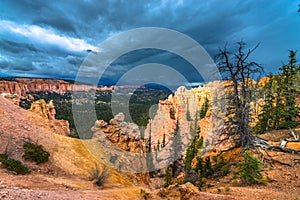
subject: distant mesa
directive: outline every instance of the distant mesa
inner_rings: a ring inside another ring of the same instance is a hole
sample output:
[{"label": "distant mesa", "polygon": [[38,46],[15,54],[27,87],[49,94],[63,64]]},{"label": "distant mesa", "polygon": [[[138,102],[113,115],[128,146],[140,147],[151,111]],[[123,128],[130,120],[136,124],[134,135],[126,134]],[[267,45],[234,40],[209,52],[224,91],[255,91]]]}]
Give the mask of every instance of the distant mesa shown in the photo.
[{"label": "distant mesa", "polygon": [[31,92],[48,91],[55,92],[59,94],[63,94],[67,92],[76,91],[87,91],[92,89],[100,91],[113,90],[113,89],[136,88],[140,88],[140,86],[123,85],[117,86],[99,86],[82,83],[78,83],[74,84],[74,81],[70,81],[58,79],[35,78],[0,78],[0,94],[5,93],[9,94],[16,95],[20,98],[25,97],[27,92]]}]

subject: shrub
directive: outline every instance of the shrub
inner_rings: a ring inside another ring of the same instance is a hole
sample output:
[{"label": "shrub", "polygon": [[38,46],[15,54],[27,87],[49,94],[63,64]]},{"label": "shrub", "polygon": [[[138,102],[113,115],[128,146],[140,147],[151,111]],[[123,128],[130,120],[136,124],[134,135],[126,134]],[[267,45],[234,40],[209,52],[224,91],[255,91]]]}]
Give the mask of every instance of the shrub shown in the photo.
[{"label": "shrub", "polygon": [[248,184],[253,184],[257,183],[263,178],[260,168],[262,164],[257,158],[253,157],[249,151],[247,149],[244,153],[244,161],[239,163],[240,167],[240,170],[239,175],[243,183]]},{"label": "shrub", "polygon": [[163,188],[159,190],[158,195],[162,198],[166,198],[167,194],[166,190]]},{"label": "shrub", "polygon": [[293,121],[286,121],[282,122],[279,126],[279,128],[283,129],[290,128],[294,128],[298,126],[296,125],[300,124],[296,121],[292,120]]},{"label": "shrub", "polygon": [[196,185],[199,191],[202,191],[202,187],[204,187],[206,185],[207,179],[200,176],[198,181],[196,181]]},{"label": "shrub", "polygon": [[25,142],[23,146],[24,150],[24,154],[23,156],[25,160],[29,160],[35,162],[36,162],[36,164],[44,163],[44,162],[48,161],[50,154],[46,151],[43,149],[42,145],[39,145],[28,142]]},{"label": "shrub", "polygon": [[225,188],[225,192],[229,192],[230,191],[230,187],[226,186]]},{"label": "shrub", "polygon": [[151,196],[151,194],[145,190],[143,188],[142,190],[141,188],[140,193],[145,200],[149,199]]},{"label": "shrub", "polygon": [[108,178],[110,177],[110,173],[107,167],[105,166],[103,167],[101,171],[100,171],[99,167],[95,162],[95,170],[91,172],[90,173],[92,177],[91,180],[94,181],[97,186],[101,187],[106,183]]},{"label": "shrub", "polygon": [[228,174],[229,172],[229,167],[227,163],[226,162],[226,161],[222,155],[218,155],[220,156],[213,156],[212,158],[215,163],[214,171],[221,176],[224,176]]},{"label": "shrub", "polygon": [[8,155],[6,154],[0,154],[0,162],[1,162],[5,161],[8,157]]},{"label": "shrub", "polygon": [[2,166],[7,169],[11,171],[16,173],[17,175],[22,174],[20,175],[24,175],[30,172],[29,168],[28,168],[25,166],[19,161],[11,158],[8,158],[2,161]]},{"label": "shrub", "polygon": [[221,167],[221,171],[223,176],[227,175],[229,172],[229,166],[227,164]]}]

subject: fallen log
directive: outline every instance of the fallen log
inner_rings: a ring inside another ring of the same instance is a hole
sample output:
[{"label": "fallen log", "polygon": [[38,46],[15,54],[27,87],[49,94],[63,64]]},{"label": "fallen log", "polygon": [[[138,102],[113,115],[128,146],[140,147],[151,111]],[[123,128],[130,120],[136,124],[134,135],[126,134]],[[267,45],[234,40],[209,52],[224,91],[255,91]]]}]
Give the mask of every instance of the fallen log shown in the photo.
[{"label": "fallen log", "polygon": [[258,147],[271,150],[275,151],[286,152],[284,153],[299,154],[300,156],[300,151],[288,148],[285,147],[286,143],[283,146],[282,142],[283,143],[282,141],[280,146],[273,146],[271,145],[266,141],[258,137],[254,137],[253,142],[252,140],[253,144],[254,147]]}]

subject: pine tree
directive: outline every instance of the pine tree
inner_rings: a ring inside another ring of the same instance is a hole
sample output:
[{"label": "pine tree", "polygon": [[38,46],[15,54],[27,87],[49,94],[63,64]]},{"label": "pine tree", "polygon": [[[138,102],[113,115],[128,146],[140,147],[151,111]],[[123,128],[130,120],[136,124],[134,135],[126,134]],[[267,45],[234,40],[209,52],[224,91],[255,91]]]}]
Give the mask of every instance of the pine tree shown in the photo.
[{"label": "pine tree", "polygon": [[[203,146],[203,137],[198,135],[197,137],[199,137],[198,140],[197,138],[196,149],[201,149]],[[199,131],[199,133],[200,133],[200,132]]]},{"label": "pine tree", "polygon": [[191,169],[191,165],[192,161],[195,156],[197,152],[197,149],[195,147],[196,140],[194,139],[188,147],[186,151],[186,153],[184,163],[184,167],[185,171],[187,171]]},{"label": "pine tree", "polygon": [[[147,169],[151,172],[154,168],[153,160],[152,145],[151,146],[152,140],[151,142],[152,138],[152,133],[151,131],[152,121],[150,118],[149,123],[149,137],[146,141],[145,144],[146,142],[146,157]],[[152,175],[150,172],[150,176]]]},{"label": "pine tree", "polygon": [[204,138],[200,137],[200,129],[197,123],[198,121],[198,117],[196,116],[193,124],[191,124],[190,129],[190,133],[193,138],[192,142],[191,142],[186,151],[186,153],[184,163],[184,167],[185,171],[187,171],[191,169],[191,163],[195,156],[197,156],[198,152],[199,149],[202,148],[203,144],[203,139]]},{"label": "pine tree", "polygon": [[176,127],[174,131],[171,148],[172,149],[172,153],[171,157],[172,161],[175,161],[181,157],[182,151],[182,140],[180,132],[179,123],[177,119],[176,126]]},{"label": "pine tree", "polygon": [[272,74],[268,75],[269,79],[265,84],[261,90],[263,91],[264,104],[262,107],[262,111],[259,115],[259,121],[254,128],[254,133],[257,134],[261,134],[263,133],[270,128],[271,128],[274,120],[274,108],[273,104],[274,94],[273,88],[274,78]]},{"label": "pine tree", "polygon": [[211,176],[213,174],[213,170],[211,164],[210,157],[206,157],[205,161],[205,165],[204,166],[205,172],[204,173],[206,177]]},{"label": "pine tree", "polygon": [[279,129],[281,116],[282,111],[284,107],[283,99],[281,95],[282,94],[282,90],[283,88],[281,87],[282,83],[282,80],[280,74],[276,76],[275,77],[275,106],[273,111],[274,121],[272,127],[274,129]]},{"label": "pine tree", "polygon": [[204,174],[204,170],[203,161],[202,157],[198,156],[200,157],[197,157],[197,163],[195,169],[194,167],[194,171],[198,174],[198,182],[197,180],[196,185],[200,191],[201,191],[204,184],[203,180]]},{"label": "pine tree", "polygon": [[284,121],[280,126],[284,128],[294,128],[299,123],[292,118],[297,117],[299,112],[299,108],[300,107],[296,106],[296,86],[295,88],[296,72],[297,68],[296,63],[297,62],[296,57],[296,52],[294,51],[290,51],[289,60],[289,62],[287,66],[283,66],[282,70],[282,74],[283,86],[282,84],[283,89],[283,93],[282,94],[285,100],[285,109],[283,113],[282,114],[283,119],[284,117]]},{"label": "pine tree", "polygon": [[166,188],[167,187],[172,184],[172,178],[173,174],[172,176],[172,170],[170,166],[168,166],[165,171],[165,182],[163,186],[164,187]]},{"label": "pine tree", "polygon": [[200,113],[200,119],[203,119],[205,117],[209,107],[209,101],[207,97],[206,96],[205,101],[201,108]]},{"label": "pine tree", "polygon": [[165,147],[166,144],[164,143],[166,142],[165,139],[165,132],[163,135],[162,144],[162,148]]},{"label": "pine tree", "polygon": [[253,157],[249,151],[247,149],[244,153],[244,161],[239,163],[240,167],[240,177],[245,184],[254,184],[256,183],[263,178],[260,168],[262,164],[257,158]]},{"label": "pine tree", "polygon": [[262,112],[259,117],[259,121],[254,129],[254,133],[262,133],[269,129],[289,128],[293,128],[299,124],[295,121],[295,117],[299,116],[300,108],[296,104],[296,98],[300,95],[299,87],[298,83],[300,75],[300,68],[296,64],[296,52],[290,50],[289,60],[288,64],[285,65],[280,68],[280,73],[274,76],[270,76],[270,80],[266,83],[262,90],[264,93],[264,97],[265,103],[262,107]]},{"label": "pine tree", "polygon": [[187,109],[186,115],[187,121],[192,121],[191,115],[189,109],[189,102],[187,98],[186,110]]},{"label": "pine tree", "polygon": [[203,169],[204,165],[203,167],[203,161],[202,157],[198,156],[200,157],[197,157],[197,163],[195,168],[194,169],[195,172],[198,173],[199,178],[201,176],[203,176]]}]

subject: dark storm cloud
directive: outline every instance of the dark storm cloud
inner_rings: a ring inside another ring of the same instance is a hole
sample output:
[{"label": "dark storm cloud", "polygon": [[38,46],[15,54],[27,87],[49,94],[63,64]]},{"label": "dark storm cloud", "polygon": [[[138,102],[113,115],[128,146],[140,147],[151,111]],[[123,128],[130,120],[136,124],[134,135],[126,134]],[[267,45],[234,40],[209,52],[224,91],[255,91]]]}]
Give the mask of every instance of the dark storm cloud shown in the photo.
[{"label": "dark storm cloud", "polygon": [[68,14],[62,8],[56,7],[56,3],[52,3],[49,1],[38,0],[34,1],[27,0],[23,1],[8,1],[2,2],[2,10],[0,7],[1,13],[2,11],[1,17],[5,18],[5,13],[10,11],[9,18],[13,21],[25,22],[39,25],[50,26],[59,30],[66,32],[71,32],[75,33],[76,31],[73,25],[73,22],[68,18]]},{"label": "dark storm cloud", "polygon": [[[246,0],[242,1],[235,0],[227,1],[214,0],[206,1],[185,1],[165,0],[143,1],[109,1],[83,0],[47,1],[39,0],[33,1],[27,0],[21,1],[12,0],[0,2],[0,19],[5,26],[0,27],[0,64],[11,66],[12,71],[20,73],[33,70],[33,74],[59,76],[63,75],[74,76],[88,52],[97,52],[95,46],[111,36],[126,30],[148,26],[170,28],[188,35],[200,43],[209,52],[212,57],[217,53],[219,47],[223,47],[226,43],[230,44],[242,40],[251,46],[261,41],[260,46],[252,57],[266,66],[266,71],[277,69],[282,63],[286,62],[289,49],[300,49],[299,34],[300,36],[299,15],[297,9],[298,1],[294,0],[287,2],[278,0],[274,1],[267,0],[263,1]],[[118,66],[118,72],[124,72],[132,66],[155,61],[166,64],[175,65],[181,59],[164,52],[141,52],[123,56],[112,65]],[[22,54],[22,60],[18,56]],[[30,67],[29,63],[35,63]],[[93,66],[92,62],[87,65]]]},{"label": "dark storm cloud", "polygon": [[0,45],[2,49],[16,54],[21,53],[23,53],[27,51],[33,52],[33,53],[38,51],[37,47],[36,49],[32,44],[22,43],[20,43],[8,40],[0,40]]},{"label": "dark storm cloud", "polygon": [[15,60],[15,59],[13,60],[0,60],[0,65],[1,69],[6,71],[8,72],[12,71],[22,73],[22,72],[26,73],[28,72],[32,72],[38,69],[29,61],[24,59]]},{"label": "dark storm cloud", "polygon": [[83,59],[79,57],[73,56],[69,56],[71,55],[67,56],[67,58],[66,58],[69,64],[73,65],[78,66],[83,62]]},{"label": "dark storm cloud", "polygon": [[33,20],[33,23],[39,25],[44,26],[42,25],[47,25],[62,31],[65,32],[77,33],[76,32],[75,28],[72,24],[72,22],[67,19],[66,16],[62,15],[58,16],[59,15],[55,15],[51,18],[49,18],[42,16],[38,18]]}]

